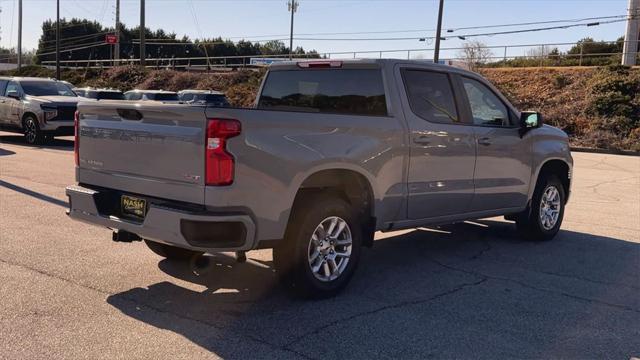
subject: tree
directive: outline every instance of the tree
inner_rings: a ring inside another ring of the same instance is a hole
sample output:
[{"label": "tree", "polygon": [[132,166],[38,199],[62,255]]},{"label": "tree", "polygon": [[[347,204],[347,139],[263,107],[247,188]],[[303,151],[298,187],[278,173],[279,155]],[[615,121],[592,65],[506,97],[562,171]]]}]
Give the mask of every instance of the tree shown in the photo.
[{"label": "tree", "polygon": [[464,43],[462,50],[458,53],[458,57],[465,62],[467,66],[470,70],[474,71],[481,65],[486,63],[490,60],[493,55],[492,51],[485,44],[480,41],[476,40],[472,40]]},{"label": "tree", "polygon": [[[280,41],[270,41],[263,44],[242,40],[237,43],[220,37],[215,37],[193,41],[186,36],[179,39],[175,33],[168,33],[162,29],[153,30],[145,28],[145,36],[147,40],[146,51],[148,58],[170,59],[174,57],[178,58],[250,56],[255,55],[283,55],[289,53],[289,49]],[[111,47],[105,43],[105,35],[114,32],[114,28],[104,27],[98,22],[74,18],[69,20],[62,18],[60,22],[61,32],[61,60],[84,60],[111,59]],[[47,19],[42,26],[43,33],[41,36],[36,56],[38,62],[55,60],[55,34],[56,22]],[[120,59],[130,59],[137,58],[140,52],[139,37],[139,27],[128,28],[121,24],[120,53]],[[205,59],[189,61],[191,65],[205,65]],[[231,59],[226,63],[243,64],[243,59]],[[305,50],[300,47],[295,49],[295,54],[305,54]],[[317,58],[317,53],[313,52],[312,56]],[[209,63],[216,63],[213,59]]]}]

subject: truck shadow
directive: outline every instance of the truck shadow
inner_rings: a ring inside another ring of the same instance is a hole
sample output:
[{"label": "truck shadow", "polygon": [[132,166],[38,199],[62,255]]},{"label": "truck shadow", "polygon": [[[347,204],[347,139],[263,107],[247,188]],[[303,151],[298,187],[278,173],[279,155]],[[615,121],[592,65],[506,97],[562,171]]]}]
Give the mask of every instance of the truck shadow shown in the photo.
[{"label": "truck shadow", "polygon": [[[533,243],[520,240],[510,223],[485,220],[430,229],[419,229],[377,240],[373,249],[364,252],[358,271],[347,289],[336,298],[319,301],[304,301],[293,298],[280,288],[270,262],[251,260],[243,264],[236,263],[234,257],[223,254],[207,256],[207,261],[184,263],[163,260],[158,264],[161,270],[180,281],[164,281],[109,296],[107,302],[125,314],[155,327],[172,331],[224,358],[257,357],[256,349],[262,349],[264,357],[317,357],[317,348],[325,349],[314,337],[320,334],[339,337],[328,356],[369,357],[382,353],[392,356],[493,358],[497,356],[548,357],[556,350],[575,346],[565,336],[583,323],[596,318],[605,321],[618,340],[625,339],[633,345],[633,324],[640,319],[638,268],[640,261],[640,245],[623,240],[563,230],[553,242]],[[590,346],[606,346],[608,339],[591,339],[588,333],[582,333],[576,353],[568,352],[567,356],[589,354]],[[467,339],[464,344],[452,345],[459,336]],[[487,337],[497,342],[493,347],[486,347]],[[532,330],[545,336],[531,337]]]}]

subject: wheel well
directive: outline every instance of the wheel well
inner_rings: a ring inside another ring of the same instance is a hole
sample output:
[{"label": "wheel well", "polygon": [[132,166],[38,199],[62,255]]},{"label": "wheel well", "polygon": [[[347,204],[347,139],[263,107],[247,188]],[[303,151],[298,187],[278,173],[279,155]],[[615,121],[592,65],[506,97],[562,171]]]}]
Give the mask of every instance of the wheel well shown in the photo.
[{"label": "wheel well", "polygon": [[367,233],[375,231],[374,202],[374,195],[369,181],[361,174],[352,170],[336,169],[331,170],[325,170],[314,173],[304,180],[296,195],[294,202],[294,207],[301,197],[306,193],[320,191],[329,191],[336,192],[357,209],[362,218],[364,238],[363,245],[370,246],[372,245],[373,236],[368,236]]},{"label": "wheel well", "polygon": [[565,198],[567,201],[569,196],[570,182],[570,178],[569,167],[567,163],[561,160],[550,160],[545,163],[540,170],[538,177],[538,180],[545,176],[553,174],[558,177],[562,184],[565,194]]}]

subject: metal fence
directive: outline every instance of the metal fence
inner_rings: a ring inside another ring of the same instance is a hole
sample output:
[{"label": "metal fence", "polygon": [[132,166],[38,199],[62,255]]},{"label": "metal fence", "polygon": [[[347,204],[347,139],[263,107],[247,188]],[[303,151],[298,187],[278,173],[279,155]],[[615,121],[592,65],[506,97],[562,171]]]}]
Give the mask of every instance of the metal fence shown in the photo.
[{"label": "metal fence", "polygon": [[[622,55],[622,51],[595,52],[589,47],[609,45],[617,45],[621,50],[623,41],[596,41],[592,42],[575,42],[474,46],[475,53],[482,55],[474,57],[464,53],[469,47],[441,47],[440,57],[445,63],[454,64],[458,63],[462,65],[471,63],[475,66],[542,66],[563,65],[586,66],[619,61]],[[271,59],[275,61],[289,58],[288,54],[276,55],[220,56],[196,57],[146,58],[145,63],[148,68],[165,68],[187,70],[198,70],[227,69],[253,67],[262,66],[255,64],[257,60]],[[329,52],[315,54],[294,54],[295,59],[321,58],[334,59],[377,58],[432,59],[434,48],[413,48],[405,49]],[[109,59],[89,59],[61,60],[60,63],[63,68],[109,68],[115,66],[132,64],[137,66],[141,60],[134,58],[117,60]],[[16,56],[0,56],[0,63],[16,63]],[[55,61],[43,61],[41,65],[50,66],[55,65]],[[572,53],[568,53],[569,49],[573,49]]]}]

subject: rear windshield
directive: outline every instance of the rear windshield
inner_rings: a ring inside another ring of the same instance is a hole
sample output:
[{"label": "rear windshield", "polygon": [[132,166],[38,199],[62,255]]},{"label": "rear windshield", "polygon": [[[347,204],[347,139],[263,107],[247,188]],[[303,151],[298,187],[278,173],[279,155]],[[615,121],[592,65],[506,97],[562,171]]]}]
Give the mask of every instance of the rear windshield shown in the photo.
[{"label": "rear windshield", "polygon": [[178,96],[177,94],[165,93],[155,93],[157,94],[152,94],[148,95],[148,97],[158,101],[178,101]]},{"label": "rear windshield", "polygon": [[27,95],[36,96],[63,96],[76,97],[76,95],[69,86],[61,82],[51,81],[21,81],[20,83],[24,91]]},{"label": "rear windshield", "polygon": [[263,88],[258,105],[259,109],[314,112],[321,113],[348,114],[376,116],[386,116],[387,112],[384,88],[380,69],[318,69],[311,70],[274,71],[270,72]]},{"label": "rear windshield", "polygon": [[123,94],[119,92],[109,91],[101,91],[97,92],[93,92],[91,93],[91,97],[100,100],[104,99],[105,100],[124,100],[124,96]]}]

